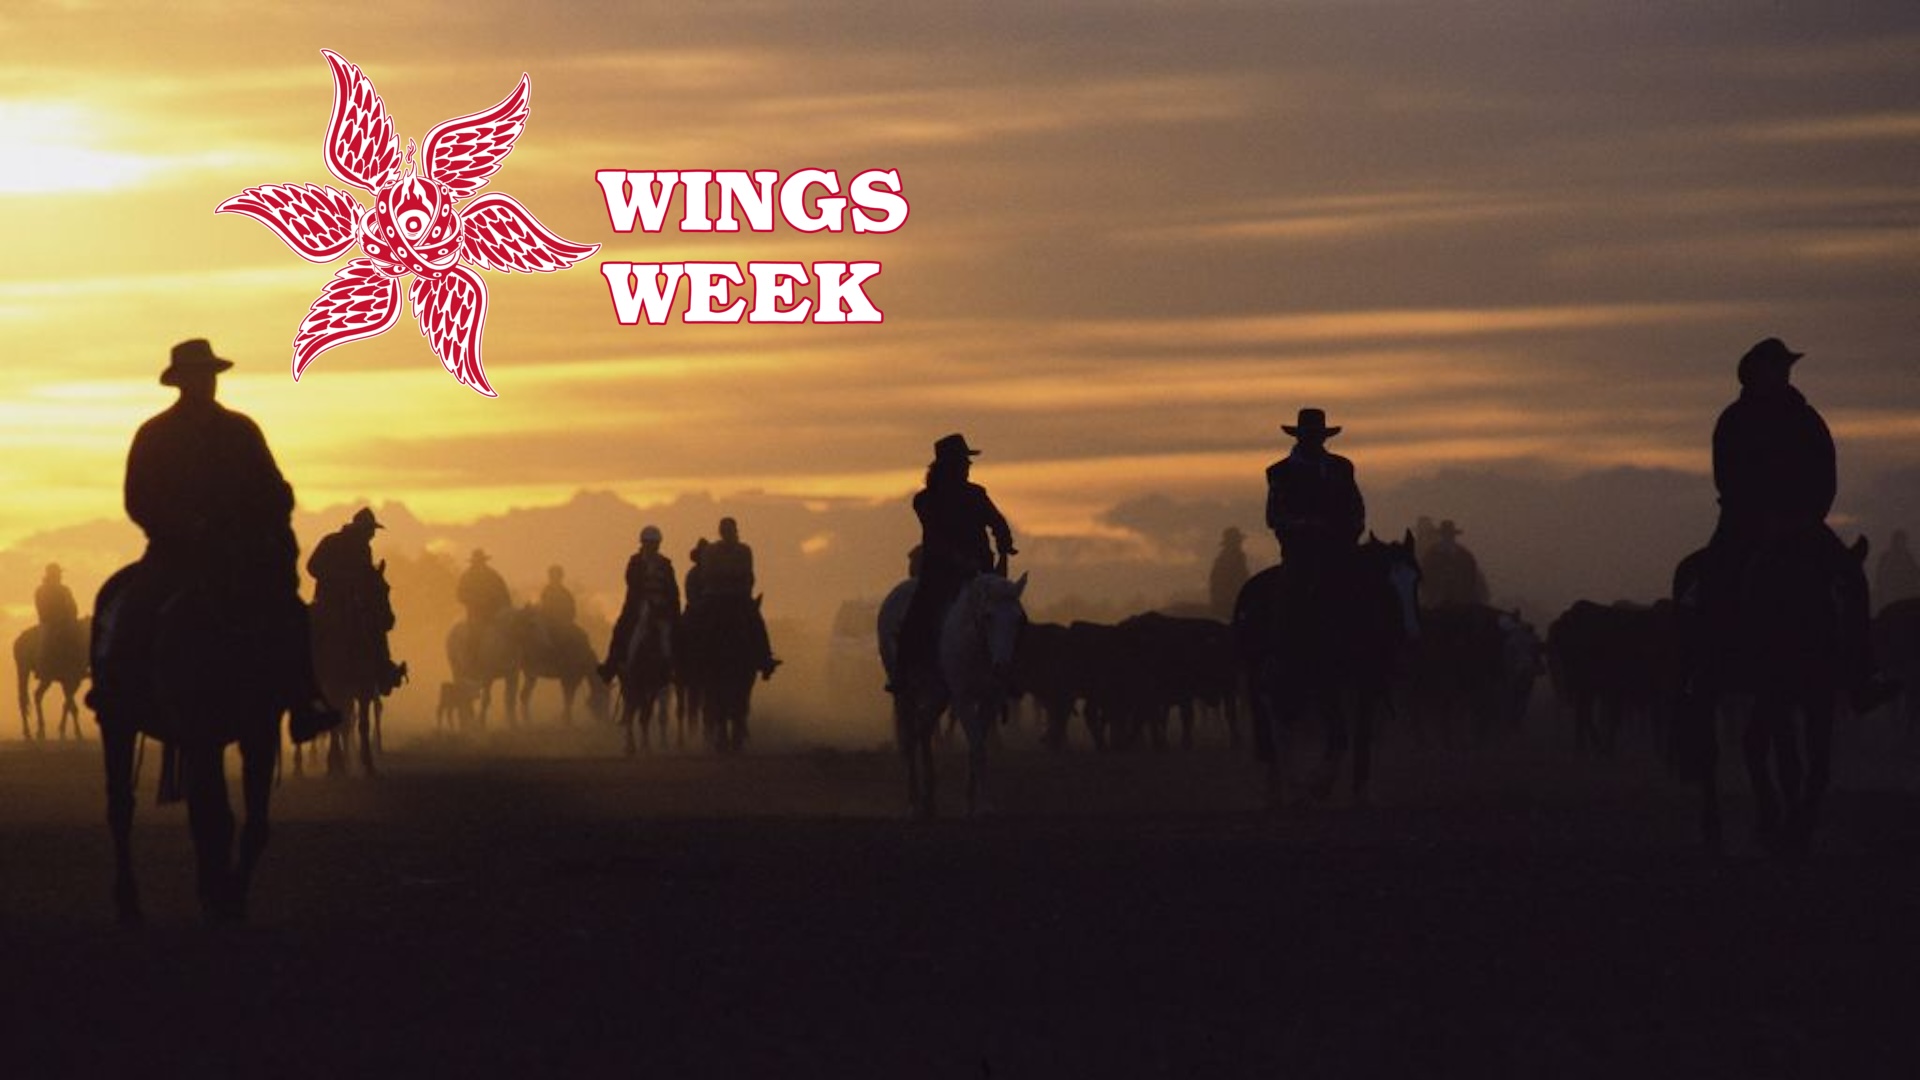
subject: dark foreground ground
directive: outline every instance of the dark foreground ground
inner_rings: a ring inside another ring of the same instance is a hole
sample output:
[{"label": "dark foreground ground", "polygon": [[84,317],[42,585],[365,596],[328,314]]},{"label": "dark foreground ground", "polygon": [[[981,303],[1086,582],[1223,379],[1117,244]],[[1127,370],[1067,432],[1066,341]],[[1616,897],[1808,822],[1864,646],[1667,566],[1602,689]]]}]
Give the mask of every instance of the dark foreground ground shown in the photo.
[{"label": "dark foreground ground", "polygon": [[[1691,804],[1643,754],[1607,763],[1576,760],[1558,745],[1424,756],[1390,744],[1375,804],[1266,815],[1251,765],[1224,749],[1125,756],[1002,754],[991,819],[908,823],[897,762],[881,753],[768,752],[738,760],[482,757],[448,745],[392,755],[379,781],[287,780],[249,927],[203,929],[193,903],[183,810],[151,806],[149,764],[136,838],[150,925],[126,931],[108,921],[109,850],[97,795],[95,747],[35,750],[0,743],[0,1076],[731,1076],[928,1077],[1179,1076],[1919,1076],[1920,1065],[1920,764],[1889,749],[1849,757],[1816,854],[1797,866],[1762,859],[1742,845],[1718,864],[1691,848]],[[1746,836],[1747,806],[1733,803],[1733,836]]]}]

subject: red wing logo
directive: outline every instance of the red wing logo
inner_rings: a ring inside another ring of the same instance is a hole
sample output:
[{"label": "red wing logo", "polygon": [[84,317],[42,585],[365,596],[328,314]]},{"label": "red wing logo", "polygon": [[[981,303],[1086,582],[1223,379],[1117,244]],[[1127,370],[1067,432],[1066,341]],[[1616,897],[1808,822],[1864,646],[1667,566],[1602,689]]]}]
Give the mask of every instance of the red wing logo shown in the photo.
[{"label": "red wing logo", "polygon": [[513,197],[496,191],[473,198],[498,169],[524,129],[530,110],[530,81],[525,74],[509,96],[486,110],[442,122],[428,133],[417,159],[411,139],[404,154],[380,96],[360,69],[330,50],[323,50],[334,77],[335,98],[324,145],[325,164],[337,179],[372,196],[370,209],[350,192],[309,184],[252,186],[215,209],[258,219],[301,257],[320,264],[338,260],[357,244],[365,254],[342,267],[312,304],[293,340],[292,374],[296,382],[315,357],[337,345],[378,335],[397,323],[402,305],[402,279],[411,274],[412,308],[421,331],[449,374],[481,394],[495,397],[481,364],[481,341],[487,306],[485,282],[472,267],[509,272],[555,272],[596,253],[600,245],[571,243],[550,231]]}]

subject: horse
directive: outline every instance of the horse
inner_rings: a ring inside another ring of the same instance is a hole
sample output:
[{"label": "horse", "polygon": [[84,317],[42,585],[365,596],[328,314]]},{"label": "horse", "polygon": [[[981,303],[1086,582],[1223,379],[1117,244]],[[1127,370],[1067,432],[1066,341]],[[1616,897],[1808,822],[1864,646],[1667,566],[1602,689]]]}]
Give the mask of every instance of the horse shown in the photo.
[{"label": "horse", "polygon": [[[903,755],[908,755],[911,781],[913,762],[911,756],[914,744],[909,729],[911,716],[908,697],[900,692],[895,681],[898,675],[899,632],[918,587],[918,578],[910,577],[896,584],[883,600],[876,612],[876,641],[888,692],[891,699],[896,746]],[[931,776],[930,758],[925,766]]]},{"label": "horse", "polygon": [[[249,608],[241,597],[208,584],[175,591],[154,608],[141,601],[147,569],[137,562],[114,573],[96,597],[89,653],[96,679],[89,701],[98,716],[106,772],[109,822],[115,853],[114,903],[121,923],[138,923],[142,917],[131,857],[136,738],[146,734],[165,746],[161,785],[162,802],[177,799],[183,786],[198,870],[199,900],[204,914],[212,921],[243,921],[251,878],[269,838],[268,808],[280,742],[281,694],[274,684],[277,613]],[[233,852],[235,826],[224,774],[225,747],[234,742],[240,749],[245,812],[237,864]]]},{"label": "horse", "polygon": [[492,683],[503,681],[503,707],[509,727],[516,725],[521,636],[517,629],[518,611],[505,607],[476,629],[471,618],[461,620],[450,629],[445,646],[453,680],[478,687],[479,700],[476,727],[485,729],[492,698]]},{"label": "horse", "polygon": [[756,642],[755,625],[762,598],[724,595],[704,597],[690,605],[682,621],[683,632],[678,655],[681,670],[698,705],[700,721],[709,745],[722,754],[740,752],[747,742],[752,688],[765,658]]},{"label": "horse", "polygon": [[[59,739],[66,740],[70,719],[75,739],[84,739],[77,699],[79,684],[90,674],[89,645],[91,617],[82,617],[65,633],[47,634],[45,625],[29,627],[16,637],[13,648],[18,681],[18,697],[24,739],[30,740],[36,737],[28,712],[31,701],[32,719],[37,721],[37,739],[46,740],[44,698],[49,688],[56,683],[62,687],[63,697],[57,728]],[[30,686],[37,677],[37,685]]]},{"label": "horse", "polygon": [[[312,647],[315,676],[326,699],[342,710],[345,721],[329,733],[328,775],[344,775],[354,736],[358,736],[361,766],[366,775],[374,775],[375,727],[382,699],[405,681],[405,666],[393,664],[386,637],[396,623],[382,561],[374,578],[379,584],[369,595],[337,605],[315,605],[312,623]],[[301,749],[295,747],[295,772],[301,771]]]},{"label": "horse", "polygon": [[520,669],[519,714],[530,722],[532,696],[540,679],[557,680],[562,694],[561,722],[571,728],[575,698],[583,681],[588,687],[587,709],[594,718],[602,719],[606,716],[608,700],[606,685],[595,676],[598,660],[585,630],[572,623],[556,626],[541,617],[535,607],[528,605],[521,610],[517,625],[520,635]]},{"label": "horse", "polygon": [[[1698,783],[1702,792],[1701,827],[1709,851],[1719,853],[1723,844],[1718,802],[1716,717],[1721,706],[1733,695],[1750,695],[1752,704],[1742,746],[1756,803],[1756,837],[1771,854],[1800,855],[1808,848],[1829,783],[1836,694],[1844,686],[1848,657],[1844,656],[1837,567],[1826,535],[1811,533],[1771,538],[1738,573],[1715,575],[1709,548],[1691,553],[1675,567],[1673,593],[1687,675],[1674,734],[1684,776]],[[1862,537],[1847,554],[1864,563],[1868,545]],[[1724,575],[1724,585],[1717,591],[1711,582]]]},{"label": "horse", "polygon": [[[1520,718],[1513,715],[1509,675],[1509,613],[1482,604],[1449,604],[1422,608],[1419,649],[1413,654],[1407,711],[1419,743],[1426,745],[1428,722],[1437,724],[1442,748],[1485,747],[1496,734],[1510,729]],[[1456,728],[1456,721],[1464,721],[1467,732],[1463,740]]]},{"label": "horse", "polygon": [[[987,742],[991,723],[1001,715],[1012,684],[1018,641],[1027,620],[1020,601],[1028,580],[1025,574],[1012,582],[1000,574],[982,573],[969,580],[941,618],[937,668],[929,671],[895,670],[891,682],[902,713],[903,751],[907,759],[910,812],[922,819],[935,816],[935,780],[931,745],[942,713],[950,710],[965,734],[968,745],[967,812],[970,817],[983,810]],[[898,642],[900,624],[885,617],[892,610],[884,605],[879,637],[882,643]],[[883,661],[897,664],[897,656],[883,652]],[[904,621],[904,603],[897,618]]]},{"label": "horse", "polygon": [[615,671],[620,690],[617,722],[625,729],[625,755],[631,757],[641,748],[650,748],[650,726],[656,709],[660,708],[662,748],[666,745],[667,715],[662,707],[663,695],[670,681],[674,654],[678,646],[672,625],[652,617],[651,601],[644,601],[638,609],[623,653],[618,659]]},{"label": "horse", "polygon": [[1395,669],[1421,634],[1417,598],[1420,573],[1410,529],[1400,542],[1384,542],[1373,536],[1328,565],[1318,582],[1300,581],[1282,565],[1265,569],[1248,580],[1237,596],[1232,626],[1250,690],[1257,756],[1268,764],[1268,795],[1272,806],[1282,805],[1287,738],[1299,715],[1311,705],[1320,715],[1327,731],[1322,763],[1310,791],[1317,799],[1329,796],[1350,745],[1354,755],[1352,786],[1353,798],[1364,801],[1370,774],[1374,711],[1389,706]]}]

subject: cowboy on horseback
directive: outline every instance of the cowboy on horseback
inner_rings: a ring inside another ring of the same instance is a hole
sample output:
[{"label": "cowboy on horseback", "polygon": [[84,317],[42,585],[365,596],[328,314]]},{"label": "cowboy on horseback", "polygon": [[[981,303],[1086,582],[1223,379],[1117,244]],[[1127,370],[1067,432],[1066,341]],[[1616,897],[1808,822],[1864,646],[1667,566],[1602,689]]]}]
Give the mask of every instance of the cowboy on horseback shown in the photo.
[{"label": "cowboy on horseback", "polygon": [[[664,535],[656,525],[646,525],[639,534],[640,550],[630,557],[625,570],[626,595],[612,631],[606,658],[597,669],[604,682],[611,682],[627,653],[633,633],[659,634],[663,642],[671,642],[671,630],[680,615],[680,592],[672,562],[659,550]],[[647,627],[639,626],[644,611]]]},{"label": "cowboy on horseback", "polygon": [[549,567],[547,584],[543,587],[536,609],[542,629],[549,640],[558,640],[559,636],[577,623],[577,603],[572,591],[564,584],[565,572],[563,567],[555,565]]},{"label": "cowboy on horseback", "polygon": [[696,546],[699,587],[697,596],[692,580],[696,571],[690,569],[687,599],[689,612],[708,603],[741,604],[746,610],[743,614],[752,637],[751,649],[763,678],[769,678],[781,662],[772,656],[766,625],[757,604],[753,603],[755,579],[752,547],[740,541],[737,520],[725,516],[718,522],[720,540]]},{"label": "cowboy on horseback", "polygon": [[488,554],[483,549],[476,549],[471,553],[469,568],[463,572],[456,586],[458,602],[466,609],[468,620],[476,629],[488,625],[499,613],[513,607],[511,593],[503,577],[491,566]]},{"label": "cowboy on horseback", "polygon": [[389,588],[384,576],[384,561],[376,564],[371,549],[374,532],[383,528],[369,507],[357,510],[346,525],[319,540],[307,562],[307,571],[315,580],[312,616],[316,637],[337,642],[364,642],[372,670],[384,674],[394,668],[385,634],[394,627]]},{"label": "cowboy on horseback", "polygon": [[1486,605],[1490,597],[1487,583],[1473,554],[1455,539],[1464,532],[1450,518],[1435,527],[1432,542],[1419,557],[1423,578],[1422,606],[1426,608],[1453,608]]},{"label": "cowboy on horseback", "polygon": [[945,435],[934,444],[934,459],[927,468],[925,487],[913,497],[913,508],[922,526],[921,567],[916,588],[901,627],[898,663],[902,671],[922,670],[936,666],[941,621],[968,581],[983,572],[1005,575],[1008,558],[1018,553],[1007,521],[983,487],[970,481],[971,458],[981,452],[970,447],[961,433]]},{"label": "cowboy on horseback", "polygon": [[1283,425],[1282,430],[1297,441],[1287,457],[1269,466],[1266,472],[1268,490],[1266,519],[1278,542],[1290,575],[1308,584],[1323,577],[1328,566],[1353,550],[1365,528],[1365,508],[1351,461],[1326,449],[1326,441],[1342,432],[1341,426],[1327,426],[1324,409],[1301,408],[1295,425]]},{"label": "cowboy on horseback", "polygon": [[1805,354],[1793,352],[1778,338],[1768,338],[1750,348],[1736,369],[1742,392],[1719,416],[1712,439],[1714,483],[1719,496],[1719,521],[1708,546],[1703,602],[1710,623],[1719,622],[1734,606],[1736,598],[1755,584],[1751,579],[1768,556],[1800,554],[1823,564],[1834,582],[1846,668],[1843,674],[1857,711],[1868,711],[1897,694],[1899,688],[1876,675],[1868,635],[1868,597],[1864,568],[1825,522],[1837,492],[1836,449],[1823,417],[1790,382],[1791,366]]},{"label": "cowboy on horseback", "polygon": [[[217,356],[204,338],[176,344],[159,381],[180,391],[177,402],[139,427],[129,452],[124,489],[125,510],[149,540],[124,603],[118,631],[108,639],[104,652],[150,649],[163,604],[175,595],[198,589],[231,622],[250,614],[264,615],[266,643],[272,655],[271,673],[296,741],[305,741],[340,722],[340,715],[322,698],[312,667],[308,613],[298,594],[297,543],[290,524],[295,499],[255,421],[216,402],[217,375],[234,365]],[[125,688],[96,685],[96,691],[110,701]]]},{"label": "cowboy on horseback", "polygon": [[71,590],[62,580],[63,570],[58,564],[48,564],[44,572],[43,581],[35,591],[35,607],[40,630],[39,653],[36,662],[40,670],[46,670],[47,663],[60,649],[78,647],[83,654],[86,644],[80,634],[80,618],[76,601]]}]

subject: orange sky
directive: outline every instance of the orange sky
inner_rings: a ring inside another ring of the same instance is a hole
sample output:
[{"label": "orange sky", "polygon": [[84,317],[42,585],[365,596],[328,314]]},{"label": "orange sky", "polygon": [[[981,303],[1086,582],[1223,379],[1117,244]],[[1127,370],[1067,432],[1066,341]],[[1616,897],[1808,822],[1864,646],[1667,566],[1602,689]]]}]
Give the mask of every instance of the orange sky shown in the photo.
[{"label": "orange sky", "polygon": [[[133,427],[171,396],[153,381],[173,341],[203,335],[240,364],[222,396],[261,421],[306,507],[370,498],[450,521],[604,488],[641,502],[695,491],[891,497],[914,487],[934,437],[957,428],[988,450],[980,473],[1025,531],[1099,535],[1110,506],[1149,492],[1198,497],[1253,489],[1298,406],[1326,406],[1367,484],[1404,484],[1446,468],[1660,466],[1697,471],[1740,351],[1772,333],[1809,352],[1800,379],[1835,426],[1854,488],[1920,465],[1920,80],[1920,12],[1909,2],[1854,5],[1845,17],[1695,4],[1678,13],[1617,4],[1431,4],[697,5],[441,3],[205,3],[25,3],[0,13],[1,438],[6,439],[0,544],[52,526],[119,515],[120,468]],[[561,235],[605,249],[564,275],[489,275],[488,400],[453,383],[405,315],[392,333],[323,354],[297,385],[288,376],[292,331],[333,268],[300,261],[259,224],[212,208],[250,184],[333,181],[320,157],[332,89],[322,46],[365,68],[405,138],[496,101],[527,71],[534,105],[526,134],[489,189],[512,193]],[[593,175],[596,168],[796,169],[899,169],[914,210],[891,236],[611,234]],[[887,323],[860,327],[619,327],[598,261],[859,260],[886,264],[870,291]]]}]

